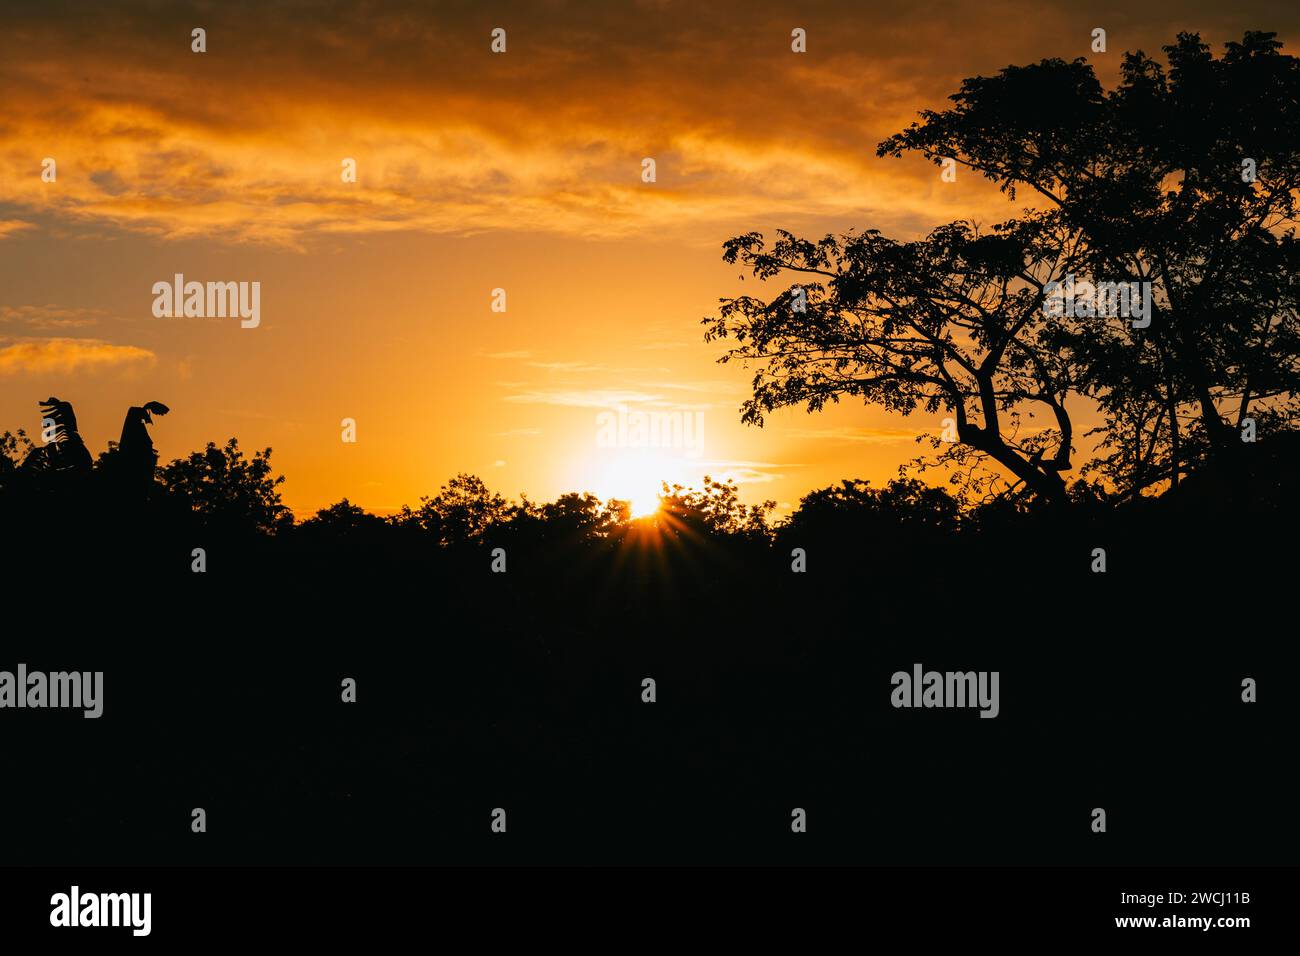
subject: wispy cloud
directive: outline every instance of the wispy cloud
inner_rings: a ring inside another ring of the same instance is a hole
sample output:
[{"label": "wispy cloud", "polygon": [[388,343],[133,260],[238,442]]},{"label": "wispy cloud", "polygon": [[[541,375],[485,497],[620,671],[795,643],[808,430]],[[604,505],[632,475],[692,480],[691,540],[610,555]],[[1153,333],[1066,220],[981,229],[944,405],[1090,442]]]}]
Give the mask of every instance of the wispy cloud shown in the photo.
[{"label": "wispy cloud", "polygon": [[710,394],[727,395],[737,395],[735,382],[719,381],[699,381],[695,382],[685,381],[674,382],[657,381],[652,383],[647,383],[650,387]]},{"label": "wispy cloud", "polygon": [[656,394],[614,389],[560,390],[531,389],[503,397],[503,401],[519,404],[528,404],[591,408],[616,408],[620,405],[631,405],[663,401],[662,397]]},{"label": "wispy cloud", "polygon": [[155,354],[140,347],[117,345],[93,339],[46,338],[13,340],[7,344],[0,339],[0,376],[22,373],[62,373],[139,364],[152,364],[155,360]]},{"label": "wispy cloud", "polygon": [[487,358],[498,360],[525,360],[531,358],[533,353],[526,350],[518,350],[514,351],[508,351],[491,353],[487,353]]},{"label": "wispy cloud", "polygon": [[17,233],[34,228],[32,223],[20,220],[0,220],[0,241]]},{"label": "wispy cloud", "polygon": [[798,463],[787,463],[783,464],[759,461],[728,459],[698,461],[698,466],[716,480],[733,480],[738,484],[762,484],[780,480],[786,477],[784,470],[806,467]]},{"label": "wispy cloud", "polygon": [[699,348],[699,341],[693,341],[689,342],[683,341],[664,341],[660,342],[643,343],[636,345],[637,349],[645,351],[675,350],[689,348]]},{"label": "wispy cloud", "polygon": [[855,427],[843,426],[839,427],[785,429],[784,434],[794,438],[814,440],[824,442],[876,444],[887,444],[914,441],[925,429]]},{"label": "wispy cloud", "polygon": [[591,388],[593,389],[561,388],[553,389],[515,384],[520,390],[503,397],[503,401],[514,404],[524,404],[617,410],[625,407],[628,411],[683,412],[694,412],[727,407],[724,403],[712,402],[681,402],[672,400],[658,393],[632,390]]},{"label": "wispy cloud", "polygon": [[607,366],[576,361],[554,361],[550,362],[529,362],[528,364],[532,367],[554,372],[583,373],[596,373],[609,371]]},{"label": "wispy cloud", "polygon": [[0,306],[0,323],[18,324],[39,328],[79,328],[93,325],[109,317],[108,313],[100,309],[80,308],[70,308],[53,305],[24,305],[22,306]]}]

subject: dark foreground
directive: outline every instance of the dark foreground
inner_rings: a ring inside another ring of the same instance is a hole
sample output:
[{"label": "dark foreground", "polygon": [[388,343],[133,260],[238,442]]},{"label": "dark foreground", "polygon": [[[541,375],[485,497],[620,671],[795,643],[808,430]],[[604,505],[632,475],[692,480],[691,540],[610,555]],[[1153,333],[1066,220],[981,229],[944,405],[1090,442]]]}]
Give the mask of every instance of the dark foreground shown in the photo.
[{"label": "dark foreground", "polygon": [[[11,520],[2,669],[104,671],[104,716],[91,721],[72,711],[0,709],[5,771],[0,798],[7,864],[170,863],[788,862],[1241,865],[1296,862],[1300,853],[1295,807],[1294,517],[1284,509],[1160,508],[1119,518],[1043,522],[938,540],[809,533],[807,573],[791,573],[790,542],[715,541],[684,534],[619,546],[507,540],[508,572],[491,572],[493,541],[452,549],[208,539],[208,571],[189,571],[194,529],[120,514],[74,531],[31,516]],[[919,663],[927,669],[1000,672],[1000,714],[891,707],[891,675]],[[1107,573],[1091,572],[1091,549],[1107,547]],[[791,833],[792,809],[807,811],[807,833]],[[192,809],[206,810],[207,833],[191,832]],[[1258,702],[1242,702],[1242,679],[1257,681]],[[341,701],[343,679],[356,680],[357,703]],[[1106,833],[1092,832],[1093,808],[1106,809]],[[645,677],[656,680],[657,701],[641,701]],[[506,833],[491,831],[494,809],[506,810]]]}]

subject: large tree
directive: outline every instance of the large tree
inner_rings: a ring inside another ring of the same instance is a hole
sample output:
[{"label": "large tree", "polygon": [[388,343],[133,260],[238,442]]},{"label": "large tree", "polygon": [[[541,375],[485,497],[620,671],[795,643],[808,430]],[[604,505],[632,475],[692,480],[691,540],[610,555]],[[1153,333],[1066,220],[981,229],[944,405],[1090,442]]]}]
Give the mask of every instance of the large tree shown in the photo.
[{"label": "large tree", "polygon": [[[968,223],[951,223],[918,240],[899,242],[873,231],[809,241],[782,232],[771,248],[753,232],[724,244],[724,260],[744,263],[762,280],[780,276],[797,284],[767,301],[747,295],[724,300],[706,335],[736,342],[724,358],[760,364],[743,418],[760,425],[765,411],[803,404],[812,412],[846,394],[900,412],[947,412],[954,418],[956,442],[945,451],[947,460],[991,459],[1044,500],[1064,500],[1075,438],[1066,400],[1085,396],[1102,409],[1100,469],[1121,494],[1135,494],[1208,461],[1233,462],[1242,446],[1237,427],[1251,416],[1266,430],[1288,427],[1300,375],[1300,315],[1297,310],[1296,188],[1300,185],[1300,67],[1268,33],[1249,33],[1216,61],[1196,36],[1183,34],[1167,49],[1169,70],[1139,52],[1124,56],[1120,85],[1106,93],[1087,62],[1054,59],[964,81],[949,110],[921,113],[921,121],[879,145],[881,156],[916,151],[938,164],[948,158],[997,182],[1013,201],[1019,193],[1035,203],[1018,218],[983,232]],[[1045,314],[1047,285],[1071,276],[1098,282],[1147,282],[1152,306],[1151,322]],[[1027,427],[1025,415],[1046,414],[1049,427]]]},{"label": "large tree", "polygon": [[1101,279],[1150,282],[1155,310],[1150,327],[1092,321],[1070,330],[1082,383],[1105,412],[1104,445],[1113,451],[1108,474],[1133,490],[1177,476],[1205,459],[1231,463],[1243,447],[1238,430],[1249,416],[1274,429],[1289,423],[1300,374],[1296,225],[1300,164],[1300,60],[1282,53],[1273,33],[1249,32],[1216,60],[1196,34],[1180,34],[1166,52],[1169,69],[1140,52],[1124,55],[1119,86],[1105,93],[1087,62],[1052,60],[964,82],[950,110],[922,113],[922,121],[879,145],[880,156],[918,151],[937,163],[948,157],[998,183],[1012,198],[1025,189],[1081,239],[1079,251],[1087,272]]},{"label": "large tree", "polygon": [[[725,245],[724,260],[743,263],[761,280],[788,273],[801,280],[770,301],[746,295],[724,300],[705,337],[734,339],[735,347],[721,359],[761,363],[742,413],[746,423],[762,424],[766,412],[803,403],[810,412],[850,395],[907,416],[917,409],[952,415],[950,457],[960,460],[969,452],[991,458],[1043,499],[1063,500],[1066,488],[1061,473],[1070,469],[1073,427],[1066,400],[1076,388],[1075,373],[1058,346],[1060,331],[1041,310],[1042,288],[1071,269],[1072,246],[1057,214],[1040,214],[984,232],[965,222],[944,226],[922,239],[904,243],[872,231],[810,242],[782,232],[770,249],[757,233],[734,238]],[[1022,417],[1038,408],[1050,425],[1032,429]]]}]

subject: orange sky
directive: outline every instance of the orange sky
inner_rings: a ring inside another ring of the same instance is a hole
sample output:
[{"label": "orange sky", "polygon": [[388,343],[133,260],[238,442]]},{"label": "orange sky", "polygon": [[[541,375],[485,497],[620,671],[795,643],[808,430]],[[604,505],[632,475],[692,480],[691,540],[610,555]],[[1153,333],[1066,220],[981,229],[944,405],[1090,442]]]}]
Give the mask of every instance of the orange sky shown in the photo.
[{"label": "orange sky", "polygon": [[[1210,3],[741,3],[645,2],[188,4],[158,1],[108,13],[102,3],[49,2],[6,11],[0,63],[0,429],[39,430],[38,400],[53,395],[73,402],[93,451],[116,438],[126,406],[159,399],[174,409],[152,429],[164,461],[234,434],[246,448],[272,446],[287,502],[302,515],[345,496],[378,512],[414,503],[459,471],[476,472],[503,494],[548,500],[569,489],[636,497],[659,476],[689,483],[705,473],[740,480],[744,498],[793,504],[804,492],[851,476],[886,481],[939,423],[844,405],[817,414],[778,412],[761,431],[738,423],[751,372],[717,363],[699,323],[724,295],[756,290],[719,259],[724,238],[781,227],[806,235],[868,227],[907,239],[954,218],[995,221],[1017,212],[991,187],[967,175],[948,185],[921,159],[876,159],[874,145],[955,90],[961,78],[1048,56],[1088,56],[1108,83],[1124,49],[1156,50],[1179,30],[1197,30],[1216,48],[1248,29],[1273,29],[1290,45],[1298,18],[1293,3]],[[179,272],[196,281],[260,281],[262,325],[242,330],[237,319],[154,318],[152,285]],[[704,414],[702,448],[650,451],[600,447],[597,415],[621,405],[634,410]],[[1108,54],[1089,52],[1092,28],[1108,30]],[[489,52],[492,28],[507,30],[507,53]],[[808,53],[790,52],[792,28],[807,30]],[[191,53],[192,28],[207,30],[207,53]],[[656,159],[657,183],[640,181],[642,158]],[[357,160],[357,183],[340,182],[344,157]],[[357,420],[357,443],[341,441],[341,419]],[[507,312],[491,312],[492,289],[506,289]],[[43,158],[56,159],[57,181],[41,181]]]}]

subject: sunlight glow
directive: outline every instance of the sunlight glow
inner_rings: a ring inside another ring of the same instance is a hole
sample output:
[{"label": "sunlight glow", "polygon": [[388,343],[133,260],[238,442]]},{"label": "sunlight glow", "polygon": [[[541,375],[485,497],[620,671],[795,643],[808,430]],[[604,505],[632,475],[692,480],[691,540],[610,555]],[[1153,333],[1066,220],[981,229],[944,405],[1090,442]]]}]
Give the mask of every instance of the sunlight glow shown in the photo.
[{"label": "sunlight glow", "polygon": [[636,519],[650,516],[658,510],[659,506],[659,499],[656,493],[655,495],[642,496],[638,495],[630,500],[631,511],[630,512],[632,518]]},{"label": "sunlight glow", "polygon": [[648,449],[624,450],[617,452],[598,468],[595,489],[602,498],[615,498],[630,502],[632,518],[642,518],[653,514],[658,510],[662,483],[678,481],[680,462]]}]

